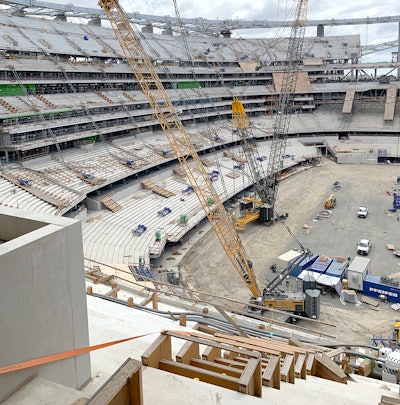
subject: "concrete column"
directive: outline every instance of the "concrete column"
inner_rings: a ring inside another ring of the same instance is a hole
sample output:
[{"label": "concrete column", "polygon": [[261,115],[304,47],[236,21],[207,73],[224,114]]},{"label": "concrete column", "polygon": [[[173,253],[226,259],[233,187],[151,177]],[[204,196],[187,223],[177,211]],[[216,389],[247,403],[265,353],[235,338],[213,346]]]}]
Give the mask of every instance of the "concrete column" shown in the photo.
[{"label": "concrete column", "polygon": [[[399,62],[400,60],[400,21],[398,24],[398,40],[397,57],[397,62]],[[400,68],[398,68],[397,71],[397,80],[399,80],[400,78]]]}]

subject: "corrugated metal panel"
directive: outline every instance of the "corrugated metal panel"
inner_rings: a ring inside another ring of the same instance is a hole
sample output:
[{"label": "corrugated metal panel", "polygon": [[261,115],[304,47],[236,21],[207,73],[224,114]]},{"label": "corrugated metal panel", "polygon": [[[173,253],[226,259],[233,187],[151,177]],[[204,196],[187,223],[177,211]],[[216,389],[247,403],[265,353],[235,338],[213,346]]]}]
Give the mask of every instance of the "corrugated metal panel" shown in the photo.
[{"label": "corrugated metal panel", "polygon": [[386,104],[385,102],[384,120],[387,121],[393,121],[395,108],[397,91],[397,87],[394,87],[387,89]]},{"label": "corrugated metal panel", "polygon": [[355,94],[355,90],[350,90],[346,92],[345,100],[343,106],[342,113],[345,114],[350,114],[352,111],[353,103]]}]

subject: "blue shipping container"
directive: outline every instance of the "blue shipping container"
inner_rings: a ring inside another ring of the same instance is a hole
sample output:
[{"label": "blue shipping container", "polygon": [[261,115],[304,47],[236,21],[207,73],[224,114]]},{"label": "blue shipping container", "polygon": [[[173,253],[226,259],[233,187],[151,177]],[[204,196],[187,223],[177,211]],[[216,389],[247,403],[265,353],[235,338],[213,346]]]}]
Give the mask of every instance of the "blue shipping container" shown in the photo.
[{"label": "blue shipping container", "polygon": [[312,265],[318,258],[319,256],[314,254],[313,255],[305,257],[291,272],[290,275],[297,278],[300,273],[305,269],[306,269]]},{"label": "blue shipping container", "polygon": [[346,262],[340,262],[334,259],[328,268],[325,274],[330,276],[339,277],[343,279],[345,272],[349,265],[349,262],[345,261]]},{"label": "blue shipping container", "polygon": [[379,276],[371,275],[366,275],[366,276],[363,282],[363,291],[364,295],[377,298],[381,295],[386,296],[387,300],[391,302],[400,303],[400,288],[399,288],[382,283]]},{"label": "blue shipping container", "polygon": [[311,270],[320,273],[324,273],[330,265],[332,263],[332,259],[328,258],[325,256],[320,256],[312,265],[310,269]]}]

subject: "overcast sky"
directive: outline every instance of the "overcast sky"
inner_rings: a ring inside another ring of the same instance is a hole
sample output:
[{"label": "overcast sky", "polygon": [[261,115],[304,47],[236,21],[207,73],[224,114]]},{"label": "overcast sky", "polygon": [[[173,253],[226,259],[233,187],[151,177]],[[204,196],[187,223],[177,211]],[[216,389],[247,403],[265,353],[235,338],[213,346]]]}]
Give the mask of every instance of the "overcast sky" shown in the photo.
[{"label": "overcast sky", "polygon": [[[176,0],[181,18],[189,18],[202,17],[208,19],[213,19],[276,20],[283,20],[292,19],[296,1],[291,0]],[[307,19],[315,20],[322,19],[346,19],[372,17],[395,16],[400,15],[400,2],[396,0],[338,0],[334,1],[324,0],[309,0]],[[325,27],[325,35],[360,34],[362,45],[369,44],[377,44],[398,39],[398,23],[393,24],[363,25],[340,27]],[[174,5],[172,0],[120,0],[121,4],[127,12],[137,12],[143,14],[149,14],[175,17]],[[63,4],[73,4],[78,6],[99,8],[97,0],[87,0],[83,1],[73,0],[53,0],[53,2]],[[316,27],[308,30],[306,35],[316,35]],[[275,36],[267,33],[263,36]],[[243,31],[240,35],[244,35]]]}]

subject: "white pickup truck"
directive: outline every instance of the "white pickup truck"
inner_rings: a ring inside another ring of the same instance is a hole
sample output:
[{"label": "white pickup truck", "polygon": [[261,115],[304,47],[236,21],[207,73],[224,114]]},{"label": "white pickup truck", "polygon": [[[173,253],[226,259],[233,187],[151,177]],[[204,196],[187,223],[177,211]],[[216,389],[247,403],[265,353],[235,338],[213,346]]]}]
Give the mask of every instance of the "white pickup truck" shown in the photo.
[{"label": "white pickup truck", "polygon": [[366,206],[360,206],[358,209],[358,218],[366,218],[368,214],[368,207]]}]

